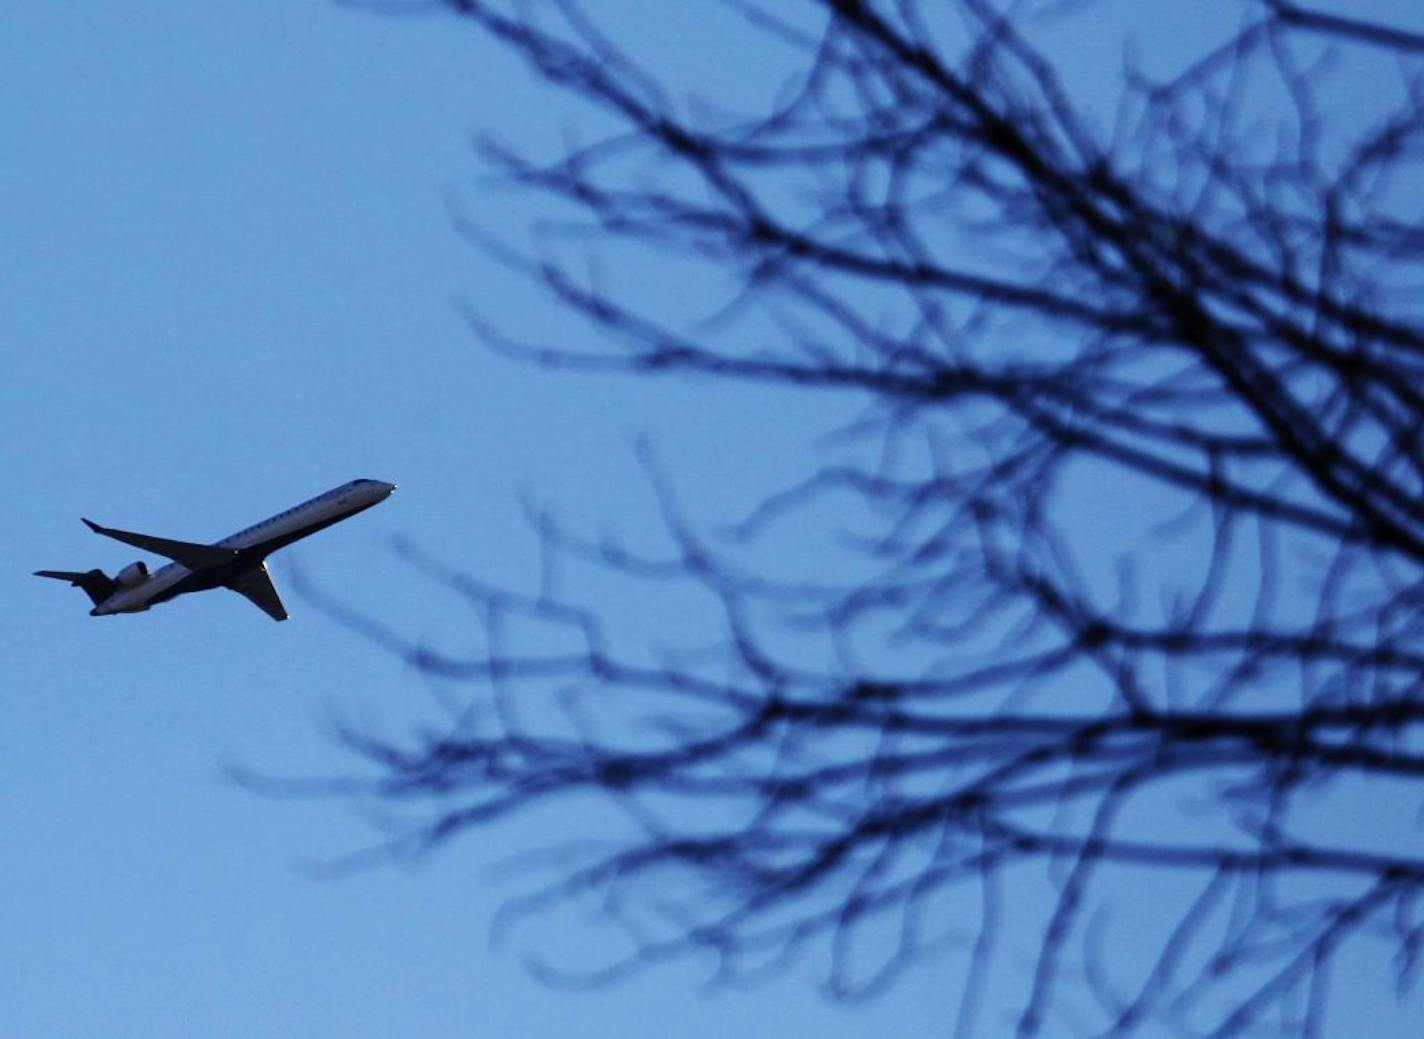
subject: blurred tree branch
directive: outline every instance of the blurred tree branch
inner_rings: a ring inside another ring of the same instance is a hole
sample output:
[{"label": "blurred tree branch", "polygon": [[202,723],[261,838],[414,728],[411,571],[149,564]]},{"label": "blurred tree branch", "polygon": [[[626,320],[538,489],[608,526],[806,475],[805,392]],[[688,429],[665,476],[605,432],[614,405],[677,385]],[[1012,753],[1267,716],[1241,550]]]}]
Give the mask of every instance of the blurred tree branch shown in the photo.
[{"label": "blurred tree branch", "polygon": [[[964,982],[956,1034],[973,1036],[1007,925],[1006,887],[1021,891],[1040,941],[1017,1004],[1018,1035],[1039,1035],[1067,1005],[1092,1034],[1126,1035],[1149,1023],[1223,1037],[1271,1024],[1285,1034],[1318,1035],[1342,947],[1383,938],[1402,992],[1416,979],[1424,936],[1424,848],[1417,817],[1424,785],[1424,486],[1424,326],[1419,305],[1424,249],[1417,199],[1424,99],[1418,32],[1276,0],[1247,5],[1231,38],[1170,77],[1128,67],[1115,113],[1087,113],[1031,36],[1040,22],[981,0],[735,2],[750,49],[785,62],[784,88],[748,117],[684,101],[572,0],[521,5],[452,0],[434,5],[481,27],[617,129],[545,162],[487,140],[482,154],[505,178],[581,216],[530,252],[461,228],[599,332],[592,347],[529,343],[473,310],[470,323],[492,347],[547,366],[701,375],[858,395],[866,410],[835,458],[766,501],[724,538],[703,535],[648,452],[672,550],[661,556],[583,538],[535,513],[549,556],[600,565],[658,590],[677,580],[702,588],[723,619],[715,651],[647,653],[553,584],[529,595],[495,587],[406,547],[411,562],[478,608],[485,632],[474,657],[447,656],[370,631],[477,699],[455,725],[396,740],[351,730],[344,737],[377,768],[365,792],[411,806],[415,828],[395,844],[412,854],[576,792],[607,797],[630,823],[603,843],[548,850],[556,879],[508,908],[513,918],[592,898],[629,939],[593,980],[681,954],[708,955],[718,980],[754,978],[808,947],[827,950],[831,989],[847,997],[877,992],[927,953],[960,950]],[[619,263],[684,263],[727,303],[713,321],[670,320],[662,307],[577,274],[590,228]],[[1332,105],[1329,62],[1361,58],[1392,65],[1394,90]],[[837,532],[844,557],[790,576],[771,557],[804,528]],[[1113,908],[1164,920],[1148,954],[1103,951]],[[1069,502],[1073,492],[1115,500],[1125,533],[1093,529]],[[1373,839],[1342,823],[1366,804],[1381,812]],[[1159,517],[1154,538],[1130,540],[1139,515]]]}]

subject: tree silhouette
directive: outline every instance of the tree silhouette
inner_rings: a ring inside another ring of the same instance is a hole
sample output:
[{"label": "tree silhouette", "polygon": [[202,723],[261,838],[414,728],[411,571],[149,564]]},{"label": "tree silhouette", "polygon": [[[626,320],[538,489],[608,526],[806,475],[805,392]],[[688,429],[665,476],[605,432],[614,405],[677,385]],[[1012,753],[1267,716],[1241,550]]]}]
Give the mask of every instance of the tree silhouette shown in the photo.
[{"label": "tree silhouette", "polygon": [[[1286,2],[1245,3],[1220,45],[1163,75],[1126,63],[1114,110],[1088,112],[1037,39],[1063,26],[1063,4],[1007,12],[984,0],[825,0],[795,4],[728,0],[750,49],[782,71],[781,88],[753,114],[727,112],[638,63],[588,4],[435,3],[496,37],[550,84],[593,107],[604,134],[546,162],[486,140],[481,153],[506,179],[574,214],[527,251],[461,228],[597,330],[591,346],[523,342],[490,309],[469,318],[487,344],[542,366],[740,380],[853,396],[863,410],[816,469],[719,534],[678,506],[676,480],[645,452],[671,548],[635,550],[532,516],[551,558],[598,564],[659,597],[686,583],[718,606],[701,645],[652,651],[554,581],[530,593],[495,587],[408,547],[410,560],[478,608],[484,635],[473,657],[442,655],[350,617],[468,695],[454,723],[398,738],[351,729],[343,737],[376,768],[357,789],[409,809],[394,849],[415,854],[545,805],[584,812],[589,794],[620,810],[592,840],[543,849],[552,881],[508,906],[511,920],[591,900],[626,941],[587,977],[600,981],[669,957],[706,958],[715,980],[753,979],[802,952],[824,957],[835,993],[870,995],[927,957],[957,972],[957,1036],[977,1035],[987,991],[1017,984],[1017,1034],[1040,1035],[1059,1014],[1093,1035],[1124,1035],[1149,1026],[1211,1035],[1320,1034],[1343,949],[1409,988],[1424,946],[1424,848],[1417,816],[1424,787],[1424,331],[1417,161],[1424,138],[1424,39],[1401,27],[1327,14]],[[701,303],[723,290],[716,319],[701,321],[578,272],[593,239],[616,263],[682,264]],[[1026,971],[1002,956],[1009,925],[1035,927],[1036,959]]]}]

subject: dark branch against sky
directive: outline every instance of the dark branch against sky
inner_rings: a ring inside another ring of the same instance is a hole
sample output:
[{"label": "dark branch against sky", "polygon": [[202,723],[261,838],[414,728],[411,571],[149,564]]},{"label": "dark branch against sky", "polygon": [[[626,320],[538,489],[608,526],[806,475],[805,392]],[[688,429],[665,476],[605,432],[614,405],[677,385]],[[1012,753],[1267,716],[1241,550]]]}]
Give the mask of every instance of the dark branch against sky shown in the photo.
[{"label": "dark branch against sky", "polygon": [[[815,949],[837,995],[873,995],[926,958],[956,962],[959,1035],[982,1034],[987,999],[1012,1001],[1019,1035],[1053,1034],[1070,1016],[1109,1036],[1150,1026],[1213,1035],[1320,1033],[1344,950],[1382,941],[1401,994],[1410,991],[1423,943],[1421,596],[1424,592],[1424,330],[1415,299],[1424,255],[1416,198],[1424,96],[1416,31],[1276,2],[1251,5],[1231,36],[1173,70],[1126,67],[1111,120],[1079,99],[1045,43],[1060,24],[974,0],[947,6],[834,0],[794,7],[731,4],[750,52],[777,56],[780,87],[753,112],[727,111],[647,68],[591,6],[450,2],[446,9],[501,41],[558,91],[587,103],[604,133],[551,159],[485,140],[482,160],[531,199],[531,244],[493,240],[463,208],[458,225],[471,241],[537,282],[588,331],[556,342],[528,342],[487,299],[466,309],[471,326],[491,349],[553,368],[757,383],[859,409],[801,480],[741,517],[699,517],[678,502],[700,476],[643,450],[666,536],[637,550],[530,512],[551,568],[536,592],[504,590],[411,547],[409,561],[477,612],[481,643],[473,655],[413,645],[384,627],[377,637],[468,698],[454,724],[401,739],[352,730],[343,737],[377,768],[364,792],[410,807],[411,828],[392,847],[414,854],[551,804],[577,814],[599,798],[622,816],[599,841],[547,849],[553,880],[509,906],[511,919],[593,904],[623,941],[588,977],[603,981],[678,955],[704,959],[714,980],[744,981]],[[679,583],[701,597],[705,631],[677,649],[629,641],[563,575],[593,569],[655,605]],[[687,283],[687,306],[649,294],[637,271]],[[1005,966],[1008,933],[1035,935],[1031,971]],[[1114,952],[1114,918],[1151,916]],[[1355,824],[1367,805],[1379,810],[1367,836]]]}]

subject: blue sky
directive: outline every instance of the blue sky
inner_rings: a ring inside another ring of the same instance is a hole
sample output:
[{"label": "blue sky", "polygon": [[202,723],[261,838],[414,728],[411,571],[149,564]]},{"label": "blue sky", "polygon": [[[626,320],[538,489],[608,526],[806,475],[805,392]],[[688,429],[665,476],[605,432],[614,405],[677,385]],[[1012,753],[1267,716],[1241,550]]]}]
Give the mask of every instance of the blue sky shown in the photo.
[{"label": "blue sky", "polygon": [[[422,684],[401,662],[352,636],[293,594],[287,565],[419,638],[456,638],[468,623],[386,550],[392,535],[519,585],[538,557],[520,517],[519,489],[533,488],[595,525],[652,511],[630,444],[639,432],[656,432],[668,453],[724,485],[740,438],[792,452],[800,432],[750,428],[729,391],[550,376],[489,357],[474,343],[451,301],[499,296],[506,316],[535,329],[548,305],[483,260],[451,232],[446,197],[455,191],[495,228],[520,227],[519,199],[474,191],[468,137],[477,126],[557,140],[561,125],[535,119],[550,103],[503,54],[449,21],[366,17],[319,3],[11,4],[0,18],[0,227],[0,470],[15,490],[5,514],[0,652],[0,832],[0,1034],[28,1037],[110,1035],[638,1035],[677,1019],[688,1035],[777,1034],[785,1026],[851,1036],[888,1011],[913,1031],[946,1009],[932,977],[870,1010],[824,1003],[808,970],[798,983],[704,999],[693,974],[674,969],[601,993],[553,991],[531,978],[512,951],[488,952],[486,933],[504,892],[484,870],[509,850],[460,845],[417,869],[377,868],[337,881],[313,879],[303,866],[370,845],[377,831],[342,802],[272,802],[237,788],[222,773],[229,764],[304,776],[348,765],[327,734],[329,713],[404,724],[430,706]],[[79,517],[183,539],[214,539],[358,475],[396,481],[402,489],[380,508],[272,560],[293,619],[278,626],[235,595],[203,595],[109,625],[90,619],[81,594],[27,576],[36,567],[122,567],[136,553],[88,534]],[[776,476],[774,461],[735,498]]]},{"label": "blue sky", "polygon": [[[491,357],[476,345],[452,302],[460,296],[535,334],[569,334],[541,296],[466,246],[450,228],[450,196],[495,231],[516,234],[528,219],[522,198],[477,183],[467,141],[486,128],[539,150],[578,126],[574,112],[478,35],[440,18],[375,18],[324,4],[250,0],[181,5],[140,1],[126,4],[24,3],[0,13],[0,397],[0,469],[9,490],[0,556],[0,834],[0,1033],[8,1036],[367,1035],[601,1036],[678,1034],[688,1036],[935,1034],[958,1002],[943,964],[926,963],[875,1004],[847,1007],[822,1000],[813,963],[764,988],[703,994],[697,971],[673,966],[596,993],[548,989],[485,938],[504,891],[486,868],[508,850],[468,841],[415,868],[378,867],[332,881],[302,868],[369,844],[377,831],[341,801],[268,801],[233,785],[225,766],[311,776],[346,765],[325,727],[331,713],[397,727],[430,710],[423,683],[400,661],[350,634],[291,591],[291,567],[415,638],[456,645],[469,621],[387,550],[395,535],[495,579],[529,587],[538,552],[519,514],[526,487],[590,530],[650,531],[655,510],[630,443],[653,433],[693,507],[714,506],[728,518],[799,471],[809,438],[848,413],[844,401],[785,401],[758,389],[551,375]],[[36,567],[117,569],[135,553],[87,533],[78,517],[185,540],[213,540],[355,476],[395,481],[401,489],[387,504],[273,559],[293,620],[278,626],[233,594],[199,595],[136,617],[90,620],[81,594],[27,576]],[[712,58],[718,48],[616,5],[630,36],[661,34],[668,63],[695,67],[728,96],[758,89],[757,71]],[[542,817],[528,829],[577,827],[578,819]]]}]

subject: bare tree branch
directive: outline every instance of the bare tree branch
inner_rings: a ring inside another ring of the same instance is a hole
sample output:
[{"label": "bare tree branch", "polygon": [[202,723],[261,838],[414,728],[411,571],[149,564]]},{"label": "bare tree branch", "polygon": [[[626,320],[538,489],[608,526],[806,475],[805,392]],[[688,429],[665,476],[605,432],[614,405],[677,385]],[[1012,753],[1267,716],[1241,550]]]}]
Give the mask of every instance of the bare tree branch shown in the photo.
[{"label": "bare tree branch", "polygon": [[[822,466],[713,537],[677,504],[676,478],[648,459],[668,544],[635,551],[531,516],[549,557],[600,569],[649,597],[685,584],[716,611],[702,645],[652,653],[553,578],[532,594],[494,587],[406,545],[409,562],[476,610],[483,648],[447,655],[376,626],[366,632],[471,698],[452,729],[343,736],[373,767],[364,792],[411,811],[391,849],[413,855],[544,805],[606,803],[623,821],[540,857],[552,879],[507,907],[506,924],[590,900],[627,943],[585,977],[600,983],[674,956],[704,958],[721,983],[765,977],[802,950],[824,952],[830,992],[848,998],[878,993],[921,957],[944,956],[965,971],[955,1034],[976,1032],[1018,914],[1036,927],[1037,955],[1017,1006],[1019,1036],[1043,1035],[1067,1009],[1106,1036],[1154,1025],[1215,1037],[1251,1034],[1271,1017],[1285,1034],[1320,1035],[1342,948],[1393,942],[1400,999],[1414,982],[1424,941],[1424,845],[1417,818],[1424,784],[1424,314],[1418,306],[1424,248],[1415,193],[1424,134],[1424,44],[1414,30],[1263,0],[1220,46],[1161,77],[1128,67],[1110,131],[1057,70],[1030,14],[979,0],[728,3],[751,52],[785,64],[784,87],[753,113],[715,111],[626,51],[590,5],[453,0],[438,6],[491,35],[614,129],[549,161],[486,140],[484,161],[560,213],[528,248],[495,240],[462,214],[458,228],[597,332],[593,344],[531,343],[508,331],[494,308],[467,310],[471,326],[490,347],[540,365],[746,380],[863,402],[862,416]],[[681,320],[643,296],[586,281],[577,261],[594,248],[618,265],[675,264],[699,287]],[[1110,916],[1147,883],[1161,935],[1149,957],[1105,952]],[[1326,65],[1385,54],[1397,78],[1345,109]],[[815,532],[840,548],[800,574],[775,545]],[[1073,500],[1110,495],[1125,533],[1095,529]],[[1357,824],[1366,803],[1379,812],[1372,839]]]}]

